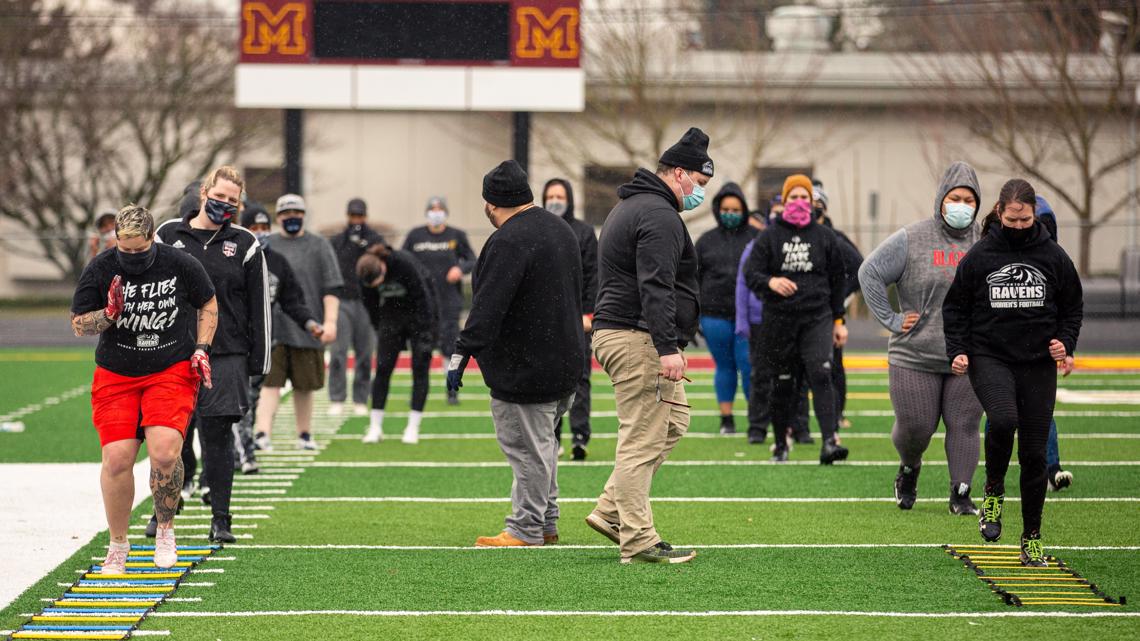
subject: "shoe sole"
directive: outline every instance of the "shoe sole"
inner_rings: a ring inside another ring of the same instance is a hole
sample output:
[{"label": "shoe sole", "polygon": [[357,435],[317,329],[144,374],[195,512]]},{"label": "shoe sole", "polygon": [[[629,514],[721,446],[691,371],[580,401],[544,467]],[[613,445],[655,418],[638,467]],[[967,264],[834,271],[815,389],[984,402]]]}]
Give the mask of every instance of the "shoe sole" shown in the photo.
[{"label": "shoe sole", "polygon": [[614,533],[609,523],[600,517],[590,514],[585,519],[586,524],[594,530],[608,539],[616,545],[620,545],[620,539],[618,535]]},{"label": "shoe sole", "polygon": [[657,557],[645,558],[643,557],[621,558],[621,564],[676,564],[689,562],[695,558],[696,551],[686,556],[680,557]]}]

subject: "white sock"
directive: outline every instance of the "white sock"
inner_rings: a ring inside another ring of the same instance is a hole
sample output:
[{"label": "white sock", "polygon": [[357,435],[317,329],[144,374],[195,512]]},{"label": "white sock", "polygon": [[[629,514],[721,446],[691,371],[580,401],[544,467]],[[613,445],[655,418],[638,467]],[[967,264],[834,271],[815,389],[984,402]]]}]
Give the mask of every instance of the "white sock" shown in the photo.
[{"label": "white sock", "polygon": [[422,411],[417,411],[413,410],[409,412],[407,425],[407,429],[419,431],[418,430],[422,421],[423,413]]},{"label": "white sock", "polygon": [[380,409],[373,409],[370,413],[370,427],[374,429],[381,430],[384,416],[384,410]]}]

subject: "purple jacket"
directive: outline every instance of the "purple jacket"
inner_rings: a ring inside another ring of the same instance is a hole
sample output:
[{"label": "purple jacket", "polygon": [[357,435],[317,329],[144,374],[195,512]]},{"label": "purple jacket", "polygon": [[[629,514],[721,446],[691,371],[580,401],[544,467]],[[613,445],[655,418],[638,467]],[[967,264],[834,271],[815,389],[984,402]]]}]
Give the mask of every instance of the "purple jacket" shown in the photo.
[{"label": "purple jacket", "polygon": [[749,289],[745,283],[743,268],[751,253],[755,244],[755,239],[747,244],[742,254],[736,279],[735,298],[735,310],[736,314],[735,331],[736,335],[747,338],[750,336],[750,325],[760,324],[762,317],[762,303]]}]

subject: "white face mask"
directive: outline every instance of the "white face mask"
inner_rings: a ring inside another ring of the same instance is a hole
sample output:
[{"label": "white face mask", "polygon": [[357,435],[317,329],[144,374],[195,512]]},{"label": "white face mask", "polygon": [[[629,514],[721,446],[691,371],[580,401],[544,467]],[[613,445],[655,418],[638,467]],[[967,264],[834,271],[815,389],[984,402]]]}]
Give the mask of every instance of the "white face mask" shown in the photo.
[{"label": "white face mask", "polygon": [[445,224],[448,216],[447,211],[433,209],[426,211],[425,215],[430,226],[439,226]]},{"label": "white face mask", "polygon": [[568,208],[566,201],[550,201],[545,207],[546,210],[555,215],[560,216],[564,215]]}]

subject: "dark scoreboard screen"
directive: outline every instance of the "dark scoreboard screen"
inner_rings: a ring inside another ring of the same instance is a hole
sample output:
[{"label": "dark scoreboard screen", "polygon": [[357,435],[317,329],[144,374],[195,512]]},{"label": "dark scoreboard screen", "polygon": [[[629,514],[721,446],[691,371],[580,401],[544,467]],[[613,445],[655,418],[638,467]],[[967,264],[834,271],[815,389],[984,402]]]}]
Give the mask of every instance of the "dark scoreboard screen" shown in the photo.
[{"label": "dark scoreboard screen", "polygon": [[319,59],[458,61],[511,61],[511,2],[384,2],[325,0],[314,0],[312,21],[314,56]]}]

